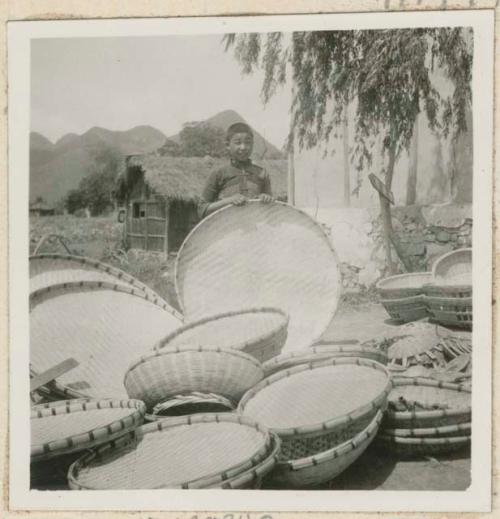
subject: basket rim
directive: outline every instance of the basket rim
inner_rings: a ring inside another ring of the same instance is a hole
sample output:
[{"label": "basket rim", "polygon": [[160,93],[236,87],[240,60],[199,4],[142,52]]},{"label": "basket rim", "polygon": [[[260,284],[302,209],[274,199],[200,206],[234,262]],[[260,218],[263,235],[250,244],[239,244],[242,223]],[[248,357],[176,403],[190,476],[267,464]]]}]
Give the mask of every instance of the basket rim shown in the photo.
[{"label": "basket rim", "polygon": [[54,259],[65,260],[79,264],[88,265],[96,270],[101,271],[114,276],[121,280],[122,279],[145,292],[155,299],[169,307],[175,315],[177,314],[181,319],[183,318],[182,314],[173,307],[163,298],[147,285],[134,276],[116,267],[92,258],[82,256],[65,254],[49,253],[41,253],[43,254],[31,255],[29,257],[29,261],[36,260]]},{"label": "basket rim", "polygon": [[273,307],[254,307],[246,310],[226,312],[217,314],[200,319],[182,326],[168,335],[154,346],[152,350],[158,350],[169,347],[168,343],[179,336],[188,331],[208,323],[228,318],[247,314],[268,313],[278,314],[283,318],[283,322],[278,326],[269,332],[264,333],[254,339],[238,343],[238,349],[242,349],[256,342],[270,338],[282,329],[288,327],[289,318],[287,314],[279,308]]},{"label": "basket rim", "polygon": [[433,438],[423,437],[413,438],[398,436],[391,436],[380,433],[377,438],[385,442],[389,443],[393,443],[407,445],[436,445],[459,444],[463,444],[469,442],[472,436],[458,436]]},{"label": "basket rim", "polygon": [[390,290],[412,289],[412,288],[416,289],[420,289],[422,287],[384,287],[384,284],[388,282],[393,280],[397,280],[407,278],[414,278],[422,276],[432,279],[432,271],[426,271],[424,272],[416,272],[399,274],[387,277],[380,280],[375,285],[377,289]]},{"label": "basket rim", "polygon": [[425,295],[425,301],[431,304],[437,304],[441,303],[446,304],[456,304],[473,305],[473,298],[471,297],[464,298],[454,297],[445,297],[431,296]]},{"label": "basket rim", "polygon": [[[387,414],[388,418],[397,420],[420,419],[426,419],[448,417],[452,417],[456,415],[461,415],[465,413],[471,413],[471,405],[467,406],[459,407],[449,410],[445,409],[439,410],[409,411],[395,411],[387,410]],[[448,389],[471,394],[472,390],[464,385],[418,377],[411,378],[393,377],[392,382],[394,388],[404,386],[418,386],[433,387],[441,389]]]},{"label": "basket rim", "polygon": [[[337,273],[337,284],[338,301],[334,306],[328,322],[324,328],[326,330],[333,320],[339,307],[339,302],[341,298],[343,289],[341,278],[340,265],[339,257],[331,242],[330,238],[324,228],[312,217],[304,210],[290,204],[276,200],[272,203],[275,205],[280,205],[291,209],[299,213],[314,224],[320,233],[325,243],[332,253],[335,260],[335,266]],[[177,298],[182,313],[185,314],[185,308],[183,300],[181,296],[179,284],[178,280],[179,262],[186,244],[205,222],[232,208],[232,204],[221,208],[208,215],[199,222],[188,234],[181,245],[175,260],[174,271],[174,285]],[[262,204],[261,200],[255,199],[249,199],[245,204]],[[311,343],[319,340],[323,334],[322,332],[311,338]]]},{"label": "basket rim", "polygon": [[207,352],[227,355],[237,357],[246,360],[262,371],[262,365],[256,358],[251,355],[236,349],[228,348],[223,348],[216,346],[212,346],[208,345],[202,346],[181,345],[170,348],[165,348],[159,349],[141,356],[130,365],[124,376],[125,381],[131,372],[141,365],[160,357],[169,355],[173,355],[185,353],[203,353]]},{"label": "basket rim", "polygon": [[31,445],[31,461],[38,461],[58,456],[67,451],[74,451],[76,445],[78,450],[84,449],[95,443],[97,437],[100,443],[103,438],[112,436],[120,431],[125,431],[134,425],[138,419],[143,418],[147,407],[142,401],[133,399],[128,400],[108,399],[91,400],[75,399],[78,401],[69,400],[36,405],[31,411],[30,420],[70,414],[70,413],[112,409],[129,409],[133,410],[129,415],[117,420],[113,420],[108,424],[60,439]]},{"label": "basket rim", "polygon": [[455,255],[461,255],[468,254],[472,255],[473,250],[470,246],[466,248],[462,248],[456,249],[444,254],[438,258],[436,260],[432,266],[432,272],[433,278],[439,277],[437,275],[437,271],[441,263],[451,257]]},{"label": "basket rim", "polygon": [[74,281],[68,282],[58,283],[42,288],[30,293],[29,299],[30,305],[30,311],[41,302],[44,300],[43,296],[50,294],[54,297],[64,293],[76,292],[82,288],[88,288],[94,290],[105,289],[112,290],[119,293],[125,293],[145,300],[161,308],[180,320],[181,323],[184,317],[180,313],[159,297],[154,297],[149,294],[142,291],[137,288],[129,288],[125,285],[112,283],[104,281]]},{"label": "basket rim", "polygon": [[472,425],[470,421],[466,423],[454,424],[452,425],[427,428],[385,428],[381,429],[380,434],[385,436],[406,437],[427,437],[436,436],[440,434],[444,434],[463,431],[471,431]]},{"label": "basket rim", "polygon": [[381,357],[387,357],[386,353],[374,347],[358,345],[346,345],[324,344],[319,346],[313,346],[285,354],[279,355],[267,361],[262,364],[265,371],[266,370],[278,366],[285,362],[317,354],[333,352],[344,353],[375,353],[380,354]]},{"label": "basket rim", "polygon": [[[78,472],[87,464],[99,456],[105,456],[108,451],[115,452],[129,445],[130,441],[139,442],[145,435],[166,431],[175,427],[208,423],[235,423],[255,429],[266,437],[265,444],[268,448],[272,440],[270,431],[257,422],[233,413],[209,413],[205,414],[189,415],[182,417],[176,417],[171,421],[159,420],[139,427],[128,434],[93,451],[86,454],[71,465],[68,472],[68,480],[70,487],[80,489],[96,490],[96,487],[83,486],[78,483]],[[215,485],[229,479],[226,473],[232,469],[226,469],[215,474],[209,475],[187,482],[167,487],[160,486],[151,488],[201,488],[205,485]],[[253,460],[254,456],[249,461]]]},{"label": "basket rim", "polygon": [[417,303],[424,302],[424,297],[426,296],[422,293],[414,296],[405,297],[401,298],[385,299],[380,299],[380,303],[383,304],[402,304]]},{"label": "basket rim", "polygon": [[318,465],[343,456],[359,448],[366,443],[372,441],[378,430],[383,418],[383,411],[379,409],[368,426],[357,434],[351,439],[344,442],[332,448],[309,457],[283,461],[278,461],[277,465],[280,467],[285,467],[289,470],[295,471]]},{"label": "basket rim", "polygon": [[330,420],[318,423],[294,427],[281,428],[269,427],[271,431],[276,433],[282,438],[304,434],[310,434],[318,432],[326,432],[337,427],[362,417],[374,410],[379,410],[384,405],[393,386],[390,374],[386,368],[378,362],[367,359],[345,357],[347,358],[336,358],[306,363],[287,369],[276,372],[263,380],[245,393],[238,404],[237,413],[244,414],[246,404],[257,394],[263,389],[282,379],[287,378],[295,374],[313,369],[347,364],[368,367],[382,372],[386,375],[387,381],[386,385],[383,391],[370,402],[365,405],[358,407],[350,412]]}]

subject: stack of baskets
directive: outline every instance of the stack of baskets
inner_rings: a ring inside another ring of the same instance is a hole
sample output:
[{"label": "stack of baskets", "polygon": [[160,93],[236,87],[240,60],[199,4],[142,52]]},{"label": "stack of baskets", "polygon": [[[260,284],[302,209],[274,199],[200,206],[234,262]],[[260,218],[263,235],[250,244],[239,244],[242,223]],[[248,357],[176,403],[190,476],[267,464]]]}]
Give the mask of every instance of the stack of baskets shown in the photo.
[{"label": "stack of baskets", "polygon": [[469,387],[426,379],[394,378],[393,382],[394,386],[389,396],[389,406],[378,436],[376,442],[379,448],[389,451],[405,458],[428,456],[447,453],[465,448],[470,444],[471,432],[471,393]]},{"label": "stack of baskets", "polygon": [[443,256],[437,260],[433,267],[433,283],[425,287],[425,300],[430,317],[435,321],[445,325],[463,328],[472,328],[473,318],[472,295],[472,248],[456,250]]}]

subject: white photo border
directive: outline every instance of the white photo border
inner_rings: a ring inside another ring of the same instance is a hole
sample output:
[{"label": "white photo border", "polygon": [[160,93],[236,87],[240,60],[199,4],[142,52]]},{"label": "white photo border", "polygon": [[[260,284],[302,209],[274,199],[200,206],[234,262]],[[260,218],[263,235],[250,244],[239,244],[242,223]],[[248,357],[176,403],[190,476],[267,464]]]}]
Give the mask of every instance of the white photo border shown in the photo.
[{"label": "white photo border", "polygon": [[[9,355],[10,410],[9,435],[10,439],[9,502],[11,510],[201,511],[205,510],[230,511],[240,510],[260,512],[286,511],[431,512],[487,512],[491,510],[491,465],[492,301],[493,113],[493,58],[494,10],[301,15],[232,16],[228,17],[21,22],[8,22],[9,234],[9,319],[10,344]],[[38,491],[29,489],[30,428],[29,423],[29,303],[29,220],[28,216],[29,182],[30,86],[30,41],[36,38],[116,37],[212,34],[234,32],[255,32],[437,27],[466,26],[474,29],[473,95],[473,302],[475,310],[473,336],[473,365],[471,486],[465,491],[288,491],[165,490],[117,491]]]}]

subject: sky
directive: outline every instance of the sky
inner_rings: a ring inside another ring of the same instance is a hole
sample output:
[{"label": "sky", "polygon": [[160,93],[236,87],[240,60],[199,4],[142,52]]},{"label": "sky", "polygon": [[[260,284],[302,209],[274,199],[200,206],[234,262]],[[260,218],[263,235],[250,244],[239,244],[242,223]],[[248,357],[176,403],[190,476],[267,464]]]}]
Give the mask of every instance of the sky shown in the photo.
[{"label": "sky", "polygon": [[261,102],[260,93],[263,76],[260,70],[250,76],[242,75],[240,66],[231,51],[225,52],[220,35],[42,39],[32,40],[31,57],[31,130],[40,132],[53,142],[69,132],[81,134],[95,125],[113,130],[126,130],[138,125],[151,125],[169,136],[178,132],[186,121],[203,120],[223,110],[232,109],[239,113],[250,125],[276,146],[281,147],[285,141],[289,124],[290,91],[285,85],[265,107]]}]

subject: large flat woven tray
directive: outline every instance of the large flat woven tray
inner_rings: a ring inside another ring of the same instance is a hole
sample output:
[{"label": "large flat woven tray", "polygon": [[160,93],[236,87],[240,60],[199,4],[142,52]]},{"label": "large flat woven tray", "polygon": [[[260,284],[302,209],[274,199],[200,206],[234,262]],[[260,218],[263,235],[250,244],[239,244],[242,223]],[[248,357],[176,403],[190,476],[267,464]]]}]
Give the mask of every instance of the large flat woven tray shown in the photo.
[{"label": "large flat woven tray", "polygon": [[228,206],[208,216],[188,235],[179,252],[176,264],[176,290],[188,323],[218,313],[242,310],[256,306],[279,308],[289,316],[288,336],[284,352],[307,346],[319,338],[333,319],[338,303],[341,287],[337,257],[326,235],[320,226],[306,214],[286,204],[280,203],[266,204],[256,201],[252,201],[241,207]]},{"label": "large flat woven tray", "polygon": [[470,445],[470,435],[460,436],[436,438],[437,437],[427,438],[421,438],[390,436],[380,434],[376,439],[376,443],[379,448],[392,452],[404,458],[411,458],[445,454],[463,449]]},{"label": "large flat woven tray", "polygon": [[262,366],[254,357],[234,349],[224,349],[213,346],[179,346],[174,348],[165,348],[143,356],[133,362],[125,375],[124,382],[128,394],[145,402],[148,409],[178,394],[189,394],[194,392],[207,393],[216,393],[236,403],[247,390],[262,380],[264,373]]},{"label": "large flat woven tray", "polygon": [[[30,281],[30,293],[49,286],[64,283],[85,281],[106,282],[113,284],[121,284],[132,287],[145,293],[154,301],[156,300],[160,304],[168,306],[168,303],[149,287],[133,276],[117,268],[94,259],[78,256],[58,254],[42,254],[29,257]],[[182,315],[171,306],[171,312],[177,315],[182,321]]]},{"label": "large flat woven tray", "polygon": [[460,423],[447,426],[429,428],[401,429],[393,429],[385,428],[381,429],[380,433],[386,436],[417,438],[426,437],[424,438],[441,437],[465,436],[471,434],[471,423]]},{"label": "large flat woven tray", "polygon": [[325,361],[301,365],[278,372],[262,381],[244,395],[238,407],[240,413],[262,424],[280,436],[282,442],[281,459],[296,459],[315,454],[333,447],[351,438],[366,427],[378,410],[385,407],[387,398],[392,386],[388,372],[381,364],[366,359],[335,358]]},{"label": "large flat woven tray", "polygon": [[75,399],[34,406],[31,411],[31,462],[37,462],[46,460],[91,448],[118,438],[133,430],[142,424],[146,408],[142,402],[135,400],[95,400]]},{"label": "large flat woven tray", "polygon": [[273,308],[254,308],[239,312],[230,312],[213,316],[185,325],[160,341],[155,349],[170,348],[186,345],[197,346],[215,345],[224,348],[233,348],[249,354],[261,362],[265,361],[279,354],[286,340],[287,335],[288,317],[281,310]]},{"label": "large flat woven tray", "polygon": [[254,468],[265,459],[273,446],[270,433],[256,423],[235,414],[214,414],[179,418],[174,422],[159,421],[142,426],[129,436],[85,456],[71,466],[68,476],[70,489],[143,489],[166,488],[203,488],[220,485],[247,470]]},{"label": "large flat woven tray", "polygon": [[150,349],[160,340],[182,324],[177,315],[171,312],[170,307],[151,300],[146,294],[133,288],[98,282],[81,282],[57,285],[36,291],[30,295],[30,363],[33,371],[42,372],[70,357],[76,359],[79,365],[58,379],[59,383],[82,395],[98,398],[128,398],[123,383],[123,377],[131,362]]},{"label": "large flat woven tray", "polygon": [[367,426],[352,438],[341,444],[312,456],[290,461],[279,461],[266,480],[266,486],[281,488],[308,488],[332,480],[356,461],[375,438],[382,420],[382,411],[379,410]]},{"label": "large flat woven tray", "polygon": [[471,390],[465,386],[422,378],[393,378],[393,388],[389,396],[389,402],[397,402],[401,396],[408,402],[417,402],[431,407],[436,404],[447,408],[441,409],[398,411],[388,409],[384,422],[384,428],[400,428],[404,429],[431,428],[471,422]]}]

